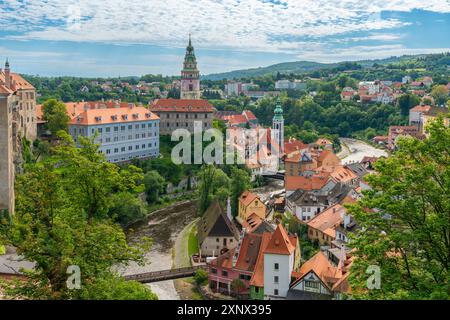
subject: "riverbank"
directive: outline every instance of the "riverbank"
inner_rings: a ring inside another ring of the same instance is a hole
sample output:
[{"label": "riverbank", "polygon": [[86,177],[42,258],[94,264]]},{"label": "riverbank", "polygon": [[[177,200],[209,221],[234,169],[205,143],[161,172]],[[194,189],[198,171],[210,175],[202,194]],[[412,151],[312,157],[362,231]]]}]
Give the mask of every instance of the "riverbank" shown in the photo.
[{"label": "riverbank", "polygon": [[[148,237],[153,240],[153,244],[150,250],[145,255],[145,262],[142,266],[131,262],[128,266],[120,268],[119,272],[124,275],[171,269],[173,265],[173,249],[178,237],[182,231],[196,219],[197,209],[196,200],[178,202],[153,212],[145,219],[130,226],[126,231],[128,240],[131,244],[139,242],[142,237]],[[155,294],[157,294],[160,300],[178,300],[181,298],[175,287],[173,279],[149,284],[148,285]]]},{"label": "riverbank", "polygon": [[350,138],[340,138],[342,149],[337,155],[341,160],[343,164],[347,164],[352,163],[359,162],[365,157],[387,157],[388,153],[384,150],[376,148],[373,146],[361,140],[354,139]]}]

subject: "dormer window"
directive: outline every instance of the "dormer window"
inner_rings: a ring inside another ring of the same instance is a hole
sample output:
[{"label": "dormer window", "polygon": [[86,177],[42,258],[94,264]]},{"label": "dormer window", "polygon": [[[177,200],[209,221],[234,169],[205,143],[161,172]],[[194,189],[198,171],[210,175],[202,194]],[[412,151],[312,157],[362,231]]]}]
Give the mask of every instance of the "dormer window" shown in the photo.
[{"label": "dormer window", "polygon": [[133,118],[135,119],[139,118],[139,114],[133,114]]},{"label": "dormer window", "polygon": [[124,114],[126,115],[122,115],[122,119],[125,120],[129,119],[128,118],[128,115]]},{"label": "dormer window", "polygon": [[117,119],[117,115],[112,115],[111,118],[112,120],[116,121]]},{"label": "dormer window", "polygon": [[100,116],[96,116],[95,119],[95,121],[100,122],[102,119],[102,117]]}]

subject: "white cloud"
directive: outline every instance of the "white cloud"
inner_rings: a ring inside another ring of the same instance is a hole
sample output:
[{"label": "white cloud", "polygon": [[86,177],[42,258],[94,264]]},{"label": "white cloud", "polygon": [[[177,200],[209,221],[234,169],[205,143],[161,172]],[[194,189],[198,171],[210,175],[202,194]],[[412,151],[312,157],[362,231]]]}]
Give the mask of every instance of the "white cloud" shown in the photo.
[{"label": "white cloud", "polygon": [[[0,6],[0,23],[8,31],[19,31],[20,34],[9,35],[9,38],[26,40],[30,39],[84,41],[118,43],[146,43],[167,46],[184,46],[188,32],[192,32],[197,47],[208,48],[231,48],[239,50],[253,50],[271,52],[296,52],[302,42],[290,40],[308,37],[317,38],[357,31],[374,31],[401,26],[406,23],[395,19],[381,19],[380,12],[386,10],[409,11],[413,9],[421,9],[439,12],[450,12],[450,0],[373,0],[369,1],[351,0],[286,0],[281,4],[274,4],[267,1],[255,0],[124,0],[57,0],[53,1],[35,0],[4,0]],[[373,40],[395,40],[379,35],[374,35]]]}]

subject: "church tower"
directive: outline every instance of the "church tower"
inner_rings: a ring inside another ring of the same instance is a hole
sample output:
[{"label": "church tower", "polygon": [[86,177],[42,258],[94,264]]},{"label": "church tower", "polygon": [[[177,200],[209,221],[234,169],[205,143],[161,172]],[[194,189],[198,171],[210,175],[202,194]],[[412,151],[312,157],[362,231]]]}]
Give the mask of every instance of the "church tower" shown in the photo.
[{"label": "church tower", "polygon": [[281,106],[281,102],[279,97],[278,97],[276,102],[276,106],[274,112],[273,122],[272,129],[273,130],[272,139],[278,143],[280,156],[284,153],[284,123],[283,110]]},{"label": "church tower", "polygon": [[191,42],[191,37],[189,34],[189,42],[187,47],[182,71],[181,72],[181,90],[180,99],[200,99],[200,86],[199,71],[197,68],[197,64],[193,46]]}]

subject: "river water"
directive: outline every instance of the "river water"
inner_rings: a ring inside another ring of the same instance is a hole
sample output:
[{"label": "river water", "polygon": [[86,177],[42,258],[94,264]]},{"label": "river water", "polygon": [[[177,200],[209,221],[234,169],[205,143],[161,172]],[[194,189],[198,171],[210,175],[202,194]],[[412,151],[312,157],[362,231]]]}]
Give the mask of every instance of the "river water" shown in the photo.
[{"label": "river water", "polygon": [[340,138],[341,143],[342,147],[342,151],[337,156],[342,160],[343,165],[344,164],[359,162],[366,156],[373,157],[383,157],[381,156],[387,157],[388,155],[386,151],[381,149],[376,148],[369,144],[363,141],[355,139],[347,138]]},{"label": "river water", "polygon": [[[145,265],[140,266],[133,262],[127,266],[120,268],[119,271],[124,275],[171,269],[172,267],[172,250],[177,236],[182,230],[186,226],[195,219],[196,213],[196,205],[195,201],[183,201],[151,213],[148,218],[133,225],[127,229],[127,235],[130,244],[135,243],[142,237],[149,237],[153,239],[153,244],[149,252],[145,255],[146,261]],[[160,300],[178,300],[180,297],[175,289],[173,280],[147,284]]]}]

